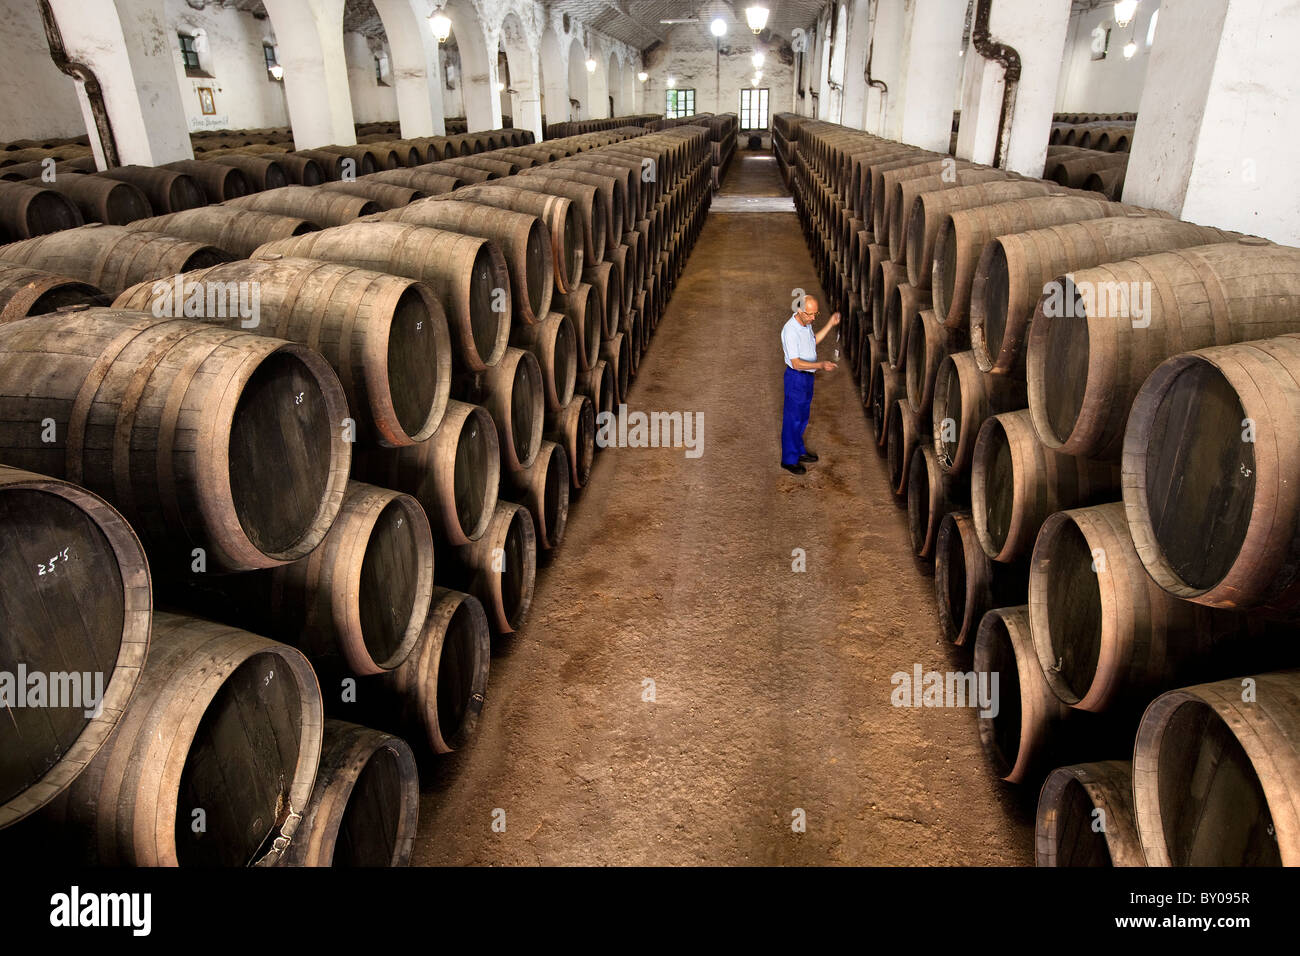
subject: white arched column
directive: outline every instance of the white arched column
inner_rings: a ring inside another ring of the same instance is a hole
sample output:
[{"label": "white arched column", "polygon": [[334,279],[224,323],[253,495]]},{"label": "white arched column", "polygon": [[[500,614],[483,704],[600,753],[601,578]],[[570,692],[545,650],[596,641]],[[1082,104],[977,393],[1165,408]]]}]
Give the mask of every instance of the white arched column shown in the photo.
[{"label": "white arched column", "polygon": [[567,121],[569,112],[566,56],[561,41],[561,35],[553,22],[543,32],[540,44],[540,69],[543,98],[543,112],[549,125]]},{"label": "white arched column", "polygon": [[[162,0],[105,0],[92,4],[71,0],[50,0],[68,57],[91,68],[99,81],[121,164],[156,165],[193,157],[172,47],[166,40],[173,35],[165,19]],[[76,84],[97,164],[105,165],[98,133],[82,84]]]},{"label": "white arched column", "polygon": [[538,141],[542,139],[542,126],[541,79],[537,51],[531,46],[523,23],[515,13],[507,13],[502,22],[500,31],[501,43],[506,53],[510,76],[510,88],[514,90],[510,95],[514,128],[532,130]]},{"label": "white arched column", "polygon": [[284,86],[296,148],[302,149],[334,144],[350,145],[355,143],[355,131],[343,38],[344,0],[263,0],[274,27],[280,63],[284,70]]},{"label": "white arched column", "polygon": [[467,124],[469,132],[501,128],[500,102],[497,89],[496,36],[488,37],[477,12],[470,0],[453,0],[442,9],[451,21],[461,60],[461,84]]},{"label": "white arched column", "polygon": [[384,25],[392,58],[392,72],[402,136],[408,138],[445,134],[445,112],[442,94],[441,65],[437,41],[432,32],[428,17],[432,10],[429,0],[372,0]]},{"label": "white arched column", "polygon": [[569,104],[569,119],[577,120],[592,117],[588,75],[585,63],[588,54],[578,37],[574,36],[569,42],[567,71],[568,75],[568,84],[567,99],[580,101],[576,108]]}]

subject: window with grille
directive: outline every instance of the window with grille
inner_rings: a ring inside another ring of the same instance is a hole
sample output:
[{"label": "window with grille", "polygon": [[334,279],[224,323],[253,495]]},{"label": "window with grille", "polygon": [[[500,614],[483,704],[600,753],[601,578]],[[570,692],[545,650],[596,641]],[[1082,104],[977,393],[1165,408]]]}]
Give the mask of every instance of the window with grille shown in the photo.
[{"label": "window with grille", "polygon": [[188,71],[199,71],[201,67],[197,42],[197,37],[183,33],[178,35],[184,68]]},{"label": "window with grille", "polygon": [[275,47],[269,44],[264,44],[264,57],[266,66],[268,70],[272,67],[278,65],[278,61],[275,49]]},{"label": "window with grille", "polygon": [[691,116],[695,114],[695,89],[667,89],[666,94],[666,102],[665,117],[670,119]]},{"label": "window with grille", "polygon": [[743,88],[740,92],[740,130],[764,130],[768,129],[769,89]]}]

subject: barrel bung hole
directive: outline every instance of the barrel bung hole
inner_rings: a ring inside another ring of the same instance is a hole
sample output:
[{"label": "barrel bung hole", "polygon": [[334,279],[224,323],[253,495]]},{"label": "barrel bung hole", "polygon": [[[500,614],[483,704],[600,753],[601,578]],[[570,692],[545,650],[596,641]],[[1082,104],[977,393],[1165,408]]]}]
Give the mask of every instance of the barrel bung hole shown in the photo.
[{"label": "barrel bung hole", "polygon": [[981,738],[1000,775],[1004,777],[1012,771],[1017,759],[1021,743],[1021,697],[1017,662],[1012,641],[1003,618],[995,614],[988,617],[982,627],[988,628],[979,643],[980,652],[975,667],[978,672],[998,675],[998,710],[996,716],[990,717],[981,714],[978,719]]},{"label": "barrel bung hole", "polygon": [[[113,546],[100,528],[74,503],[59,495],[33,489],[0,490],[0,638],[0,671],[15,676],[21,663],[29,674],[59,672],[91,675],[89,688],[83,680],[78,687],[94,695],[97,673],[105,689],[115,669],[125,625],[125,591]],[[84,712],[94,705],[52,706],[5,707],[0,718],[0,805],[37,782],[76,740],[89,721]]]},{"label": "barrel bung hole", "polygon": [[385,506],[373,525],[361,566],[358,600],[363,639],[371,659],[381,666],[392,663],[404,643],[410,624],[420,586],[421,553],[407,499],[395,498]]},{"label": "barrel bung hole", "polygon": [[316,518],[330,480],[334,434],[325,397],[315,376],[299,358],[288,352],[276,352],[263,361],[245,384],[233,417],[229,442],[229,475],[235,509],[245,534],[261,551],[272,554],[287,551],[303,537]]},{"label": "barrel bung hole", "polygon": [[1035,556],[1036,563],[1040,561],[1050,568],[1046,601],[1050,645],[1057,666],[1047,677],[1063,700],[1073,703],[1085,696],[1093,682],[1100,656],[1103,616],[1098,574],[1093,569],[1094,560],[1088,540],[1073,521],[1066,520],[1057,526],[1045,554]]},{"label": "barrel bung hole", "polygon": [[[284,660],[276,654],[261,652],[250,657],[235,669],[208,704],[188,750],[177,795],[175,837],[178,861],[184,866],[244,866],[250,864],[287,809],[288,790],[296,775],[302,732],[302,701],[296,681]],[[203,819],[204,828],[194,826],[196,819]]]},{"label": "barrel bung hole", "polygon": [[1218,583],[1227,574],[1244,544],[1254,503],[1256,475],[1255,444],[1243,440],[1243,420],[1247,415],[1234,389],[1217,369],[1205,362],[1193,361],[1177,373],[1160,399],[1153,418],[1145,459],[1145,486],[1150,524],[1163,556],[1179,578],[1191,588],[1206,589]]},{"label": "barrel bung hole", "polygon": [[438,342],[434,334],[436,306],[413,287],[408,286],[399,297],[389,330],[387,357],[389,393],[400,425],[407,435],[416,435],[425,429],[437,401],[439,366]]},{"label": "barrel bung hole", "polygon": [[1063,442],[1073,433],[1083,406],[1088,377],[1090,341],[1089,320],[1086,304],[1072,280],[1065,278],[1062,300],[1065,315],[1049,319],[1040,360],[1036,359],[1038,379],[1042,386],[1042,404],[1050,427],[1058,442]]},{"label": "barrel bung hole", "polygon": [[1282,866],[1271,814],[1257,774],[1242,746],[1220,716],[1204,702],[1192,700],[1179,705],[1166,721],[1157,754],[1158,796],[1161,823],[1171,862],[1173,866]]},{"label": "barrel bung hole", "polygon": [[339,826],[331,864],[337,867],[384,867],[392,865],[403,816],[402,812],[405,795],[402,770],[397,752],[383,745],[372,753],[355,781]]}]

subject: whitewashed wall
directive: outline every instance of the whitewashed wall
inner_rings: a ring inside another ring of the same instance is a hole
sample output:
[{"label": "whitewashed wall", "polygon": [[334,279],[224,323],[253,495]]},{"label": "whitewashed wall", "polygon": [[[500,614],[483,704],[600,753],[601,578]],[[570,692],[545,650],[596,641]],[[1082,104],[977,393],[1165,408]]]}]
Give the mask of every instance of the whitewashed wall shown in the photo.
[{"label": "whitewashed wall", "polygon": [[[1142,94],[1151,50],[1146,41],[1151,18],[1159,7],[1159,0],[1143,0],[1132,24],[1122,29],[1113,26],[1113,8],[1108,4],[1093,10],[1071,16],[1057,92],[1056,112],[1137,112]],[[1111,25],[1110,45],[1105,60],[1092,60],[1092,31],[1101,24]],[[1122,47],[1134,37],[1138,48],[1133,58],[1125,60]]]},{"label": "whitewashed wall", "polygon": [[[396,94],[391,77],[391,54],[385,44],[373,50],[367,37],[358,33],[345,32],[344,37],[344,47],[354,122],[358,124],[376,122],[398,121],[398,112]],[[380,85],[375,72],[375,52],[379,52],[386,58],[385,85]]]},{"label": "whitewashed wall", "polygon": [[34,0],[0,0],[0,102],[0,141],[36,138],[77,136],[86,132],[74,81],[56,68],[50,57],[39,12]]}]

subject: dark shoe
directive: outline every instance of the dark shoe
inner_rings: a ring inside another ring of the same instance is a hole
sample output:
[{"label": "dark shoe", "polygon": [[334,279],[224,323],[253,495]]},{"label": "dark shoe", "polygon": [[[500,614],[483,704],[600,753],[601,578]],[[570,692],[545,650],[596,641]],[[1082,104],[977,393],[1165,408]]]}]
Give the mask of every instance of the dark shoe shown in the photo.
[{"label": "dark shoe", "polygon": [[782,463],[780,467],[796,475],[802,475],[806,473],[806,469],[800,464],[788,464]]},{"label": "dark shoe", "polygon": [[802,462],[816,462],[819,460],[819,456],[815,453],[807,449],[804,454],[800,456],[799,461]]}]

